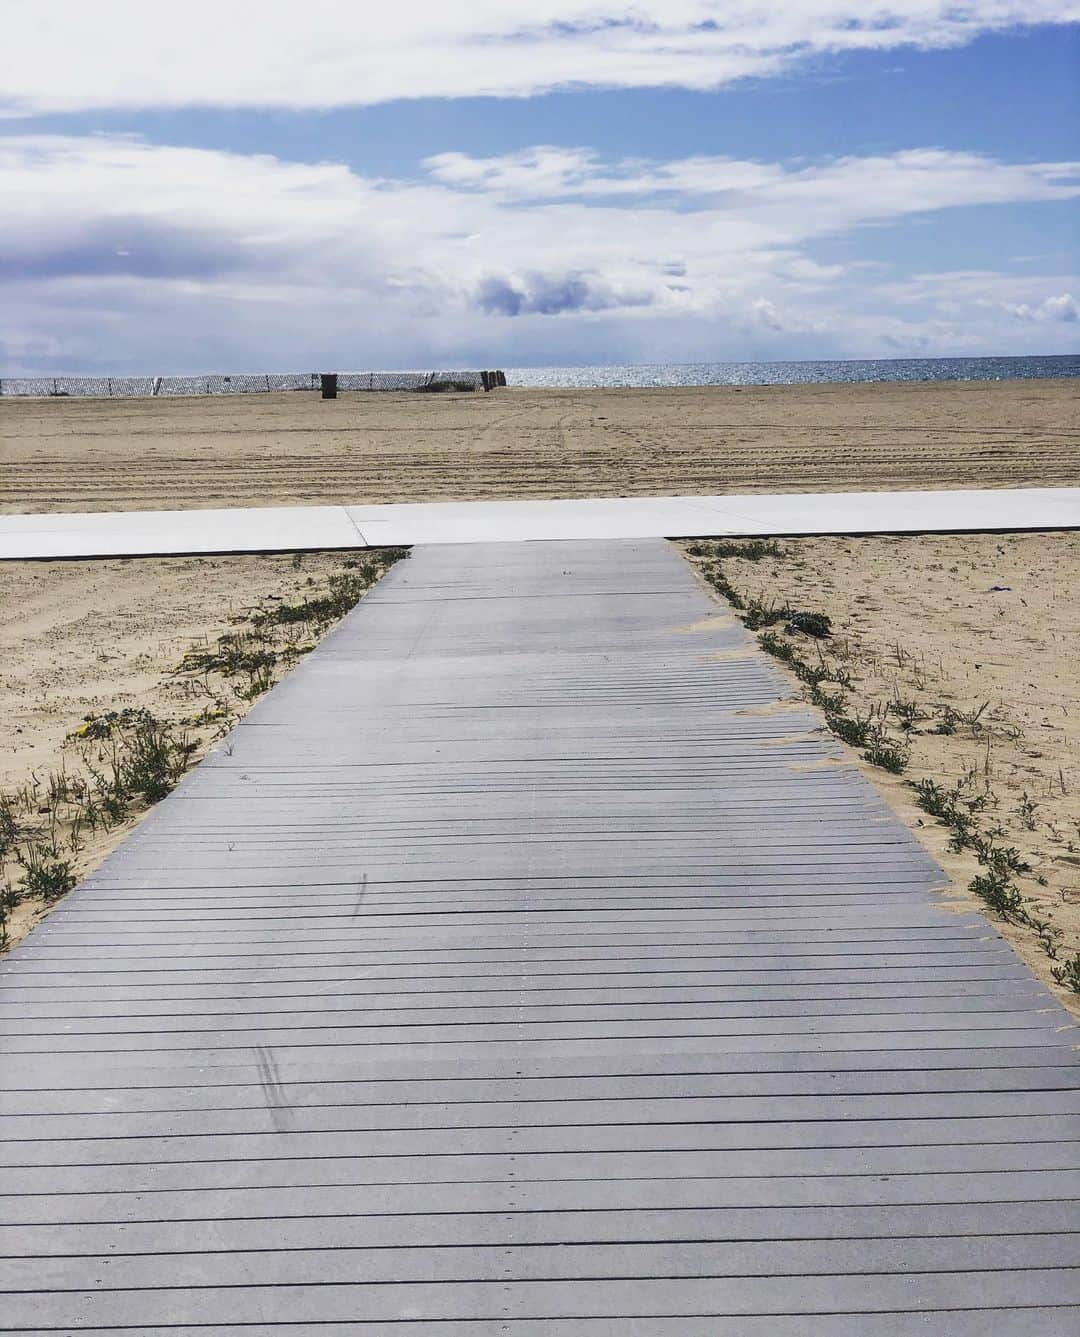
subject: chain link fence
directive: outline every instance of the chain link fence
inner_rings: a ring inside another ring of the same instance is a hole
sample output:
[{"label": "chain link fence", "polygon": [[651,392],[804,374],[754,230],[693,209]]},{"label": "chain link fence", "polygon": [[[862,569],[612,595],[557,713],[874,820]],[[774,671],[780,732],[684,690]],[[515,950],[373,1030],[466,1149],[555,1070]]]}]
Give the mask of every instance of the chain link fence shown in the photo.
[{"label": "chain link fence", "polygon": [[[123,398],[197,396],[320,390],[322,373],[298,373],[294,374],[258,374],[138,377],[0,377],[0,397],[19,397]],[[506,382],[502,373],[458,370],[418,372],[358,372],[337,374],[337,386],[340,391],[401,391],[406,392],[475,391]]]}]

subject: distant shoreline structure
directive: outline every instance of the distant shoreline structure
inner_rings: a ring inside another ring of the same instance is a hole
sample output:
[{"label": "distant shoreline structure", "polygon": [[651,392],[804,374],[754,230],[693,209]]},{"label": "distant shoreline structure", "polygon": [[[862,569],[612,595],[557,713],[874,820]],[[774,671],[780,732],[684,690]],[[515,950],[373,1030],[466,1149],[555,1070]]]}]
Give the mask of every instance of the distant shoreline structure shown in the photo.
[{"label": "distant shoreline structure", "polygon": [[[563,389],[674,388],[686,387],[1025,380],[1080,378],[1080,354],[1008,357],[852,359],[692,363],[657,363],[509,368],[505,374],[475,371],[370,371],[337,373],[337,388],[341,393],[475,391],[506,383],[512,388]],[[183,397],[321,390],[321,373],[212,373],[189,376],[95,376],[65,375],[0,377],[0,398],[120,398]]]},{"label": "distant shoreline structure", "polygon": [[323,398],[335,398],[338,391],[363,393],[382,392],[430,393],[487,391],[507,383],[502,371],[447,371],[373,371],[338,373],[215,373],[186,376],[91,376],[71,375],[0,377],[0,398],[185,398],[229,395],[304,392],[321,392]]}]

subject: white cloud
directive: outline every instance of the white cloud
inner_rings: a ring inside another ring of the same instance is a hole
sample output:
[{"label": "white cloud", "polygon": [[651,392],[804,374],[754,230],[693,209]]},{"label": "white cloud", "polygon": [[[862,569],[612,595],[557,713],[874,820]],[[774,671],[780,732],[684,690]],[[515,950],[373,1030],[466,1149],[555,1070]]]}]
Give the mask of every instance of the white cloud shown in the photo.
[{"label": "white cloud", "polygon": [[760,323],[770,329],[778,331],[784,329],[784,322],[779,312],[773,303],[765,298],[755,298],[750,305],[751,313]]},{"label": "white cloud", "polygon": [[952,206],[1070,198],[1080,185],[1080,162],[1006,164],[979,154],[932,148],[905,150],[882,156],[836,158],[800,167],[703,155],[664,163],[640,159],[605,162],[591,150],[537,146],[513,154],[481,159],[457,152],[429,157],[424,164],[437,181],[459,190],[485,193],[505,203],[566,199],[616,201],[621,198],[657,196],[660,207],[670,208],[680,200],[685,208],[724,210],[728,204],[762,222],[775,213],[784,231],[800,224],[791,218],[791,210],[806,210],[810,228],[817,230],[935,210]]},{"label": "white cloud", "polygon": [[1079,0],[877,0],[873,7],[849,0],[535,0],[471,0],[470,4],[409,0],[378,7],[353,0],[309,0],[300,8],[275,1],[193,0],[167,14],[138,0],[53,0],[7,0],[0,51],[0,107],[10,113],[98,108],[189,106],[334,107],[424,96],[526,96],[556,88],[677,86],[707,90],[744,77],[775,75],[808,56],[854,51],[959,46],[984,33],[1024,25],[1080,20]]},{"label": "white cloud", "polygon": [[922,305],[932,303],[942,310],[976,307],[1005,312],[1016,319],[1027,321],[1074,321],[1080,314],[1080,304],[1062,287],[1075,281],[1069,273],[1018,274],[979,269],[946,271],[917,274],[902,282],[883,284],[879,290],[882,296],[900,305]]},{"label": "white cloud", "polygon": [[1076,322],[1080,317],[1080,306],[1069,292],[1048,297],[1033,306],[1028,303],[1003,303],[1003,309],[1009,314],[1022,321],[1047,321]]},{"label": "white cloud", "polygon": [[[416,181],[369,179],[336,164],[293,164],[268,157],[152,145],[134,137],[0,137],[0,344],[10,371],[47,357],[52,367],[279,368],[325,358],[338,365],[498,357],[505,362],[566,357],[675,356],[694,345],[692,356],[788,354],[797,339],[824,341],[830,351],[866,352],[888,340],[947,339],[966,329],[1024,325],[1004,304],[1054,313],[1068,280],[1013,279],[951,274],[886,283],[872,266],[820,262],[811,252],[819,240],[954,206],[1066,199],[1080,194],[1080,165],[1056,163],[1010,164],[980,156],[929,149],[795,166],[716,158],[606,162],[585,150],[540,148],[498,159],[443,155]],[[903,306],[921,308],[908,319],[896,316]]]}]

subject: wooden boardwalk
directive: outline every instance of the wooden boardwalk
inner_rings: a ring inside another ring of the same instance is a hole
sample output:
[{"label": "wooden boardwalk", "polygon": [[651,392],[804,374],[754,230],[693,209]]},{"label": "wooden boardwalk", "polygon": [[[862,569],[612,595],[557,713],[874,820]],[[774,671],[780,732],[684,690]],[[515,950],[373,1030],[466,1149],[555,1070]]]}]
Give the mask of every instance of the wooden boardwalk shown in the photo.
[{"label": "wooden boardwalk", "polygon": [[1077,1330],[1077,1071],[1069,1019],[983,919],[938,900],[939,870],[798,704],[778,705],[786,683],[662,541],[428,547],[398,566],[322,646],[0,967],[2,1115],[0,1326],[6,1333],[87,1333],[579,1337],[1054,1337]]}]

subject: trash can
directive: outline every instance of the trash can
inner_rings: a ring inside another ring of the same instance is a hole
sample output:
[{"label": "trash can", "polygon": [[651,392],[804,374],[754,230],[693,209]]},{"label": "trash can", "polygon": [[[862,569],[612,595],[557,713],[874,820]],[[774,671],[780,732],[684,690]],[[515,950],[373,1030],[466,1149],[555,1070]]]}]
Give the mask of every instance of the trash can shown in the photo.
[{"label": "trash can", "polygon": [[337,373],[322,373],[320,378],[321,382],[321,395],[322,399],[336,399],[337,393],[337,385],[338,377]]}]

